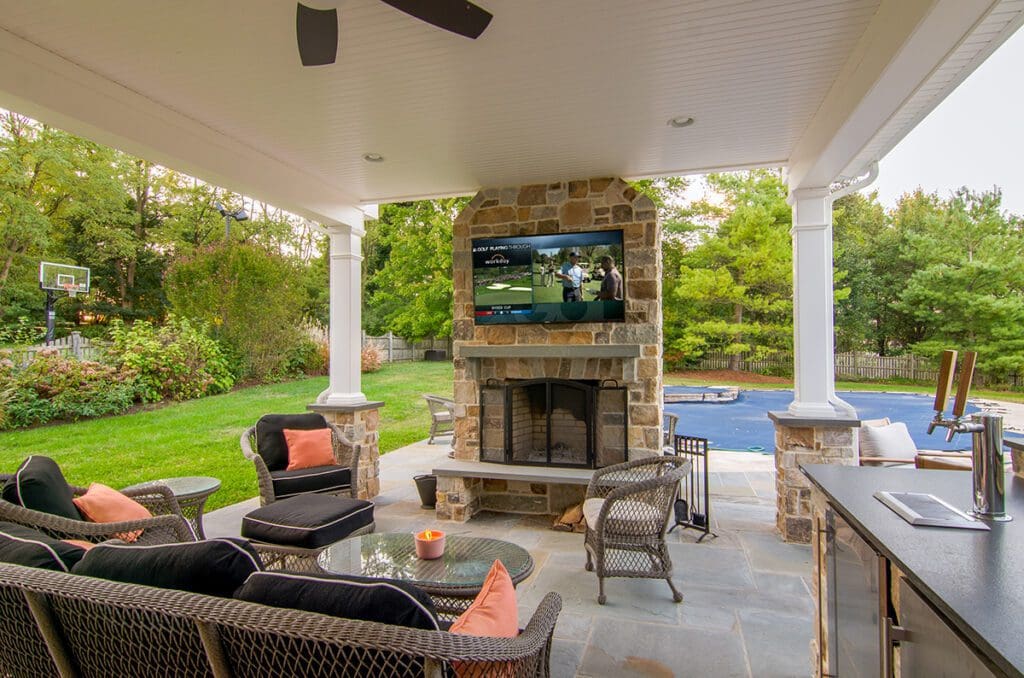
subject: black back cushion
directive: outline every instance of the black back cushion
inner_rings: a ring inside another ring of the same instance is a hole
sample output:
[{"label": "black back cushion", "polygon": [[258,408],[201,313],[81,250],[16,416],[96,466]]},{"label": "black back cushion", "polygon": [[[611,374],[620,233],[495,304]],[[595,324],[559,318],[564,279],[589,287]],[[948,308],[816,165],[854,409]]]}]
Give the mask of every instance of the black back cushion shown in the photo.
[{"label": "black back cushion", "polygon": [[7,501],[34,510],[76,520],[83,520],[73,502],[73,493],[56,462],[45,456],[33,455],[24,460],[14,475],[5,482],[2,492],[2,498]]},{"label": "black back cushion", "polygon": [[81,547],[58,540],[31,528],[7,522],[0,522],[0,562],[9,563],[58,571],[68,572],[85,556],[86,550]]},{"label": "black back cushion", "polygon": [[286,440],[283,433],[283,429],[309,430],[329,427],[323,416],[316,413],[299,414],[277,415],[273,414],[265,415],[258,420],[256,426],[256,442],[257,452],[263,459],[270,471],[284,470],[288,464],[288,450]]},{"label": "black back cushion", "polygon": [[433,603],[428,594],[411,584],[400,581],[353,576],[318,574],[296,574],[280,572],[258,572],[249,577],[235,597],[241,600],[277,607],[296,609],[350,619],[363,620],[429,630],[440,630]]},{"label": "black back cushion", "polygon": [[251,574],[262,569],[262,564],[257,553],[246,540],[233,538],[218,538],[203,541],[147,546],[101,544],[92,548],[71,571],[76,574],[110,580],[230,598]]}]

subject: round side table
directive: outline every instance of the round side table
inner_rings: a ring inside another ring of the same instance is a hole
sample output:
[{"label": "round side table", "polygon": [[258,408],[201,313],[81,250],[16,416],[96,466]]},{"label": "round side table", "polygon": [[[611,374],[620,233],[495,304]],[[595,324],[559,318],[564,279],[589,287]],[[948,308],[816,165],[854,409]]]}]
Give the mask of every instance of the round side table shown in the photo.
[{"label": "round side table", "polygon": [[205,534],[203,530],[202,517],[207,499],[221,487],[221,481],[213,477],[197,476],[190,476],[154,480],[130,486],[124,489],[139,489],[154,485],[163,485],[169,487],[178,503],[184,517],[190,522],[199,539],[205,539]]}]

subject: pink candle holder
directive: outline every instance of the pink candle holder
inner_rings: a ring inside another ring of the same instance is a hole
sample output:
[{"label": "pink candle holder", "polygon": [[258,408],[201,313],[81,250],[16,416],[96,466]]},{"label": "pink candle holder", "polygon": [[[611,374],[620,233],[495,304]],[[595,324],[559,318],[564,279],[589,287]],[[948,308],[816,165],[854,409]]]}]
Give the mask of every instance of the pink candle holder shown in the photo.
[{"label": "pink candle holder", "polygon": [[416,555],[421,559],[435,559],[439,558],[443,555],[445,547],[445,532],[438,530],[425,530],[414,535],[415,547]]}]

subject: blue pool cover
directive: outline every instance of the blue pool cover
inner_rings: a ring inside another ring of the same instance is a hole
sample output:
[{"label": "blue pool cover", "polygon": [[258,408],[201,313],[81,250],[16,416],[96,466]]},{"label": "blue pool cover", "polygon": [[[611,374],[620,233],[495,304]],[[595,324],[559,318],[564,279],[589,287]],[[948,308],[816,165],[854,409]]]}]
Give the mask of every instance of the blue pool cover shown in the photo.
[{"label": "blue pool cover", "polygon": [[[678,434],[708,438],[711,448],[769,453],[774,452],[774,425],[767,415],[767,411],[785,411],[793,398],[792,390],[741,390],[738,399],[728,403],[689,402],[665,404],[665,412],[679,416]],[[958,434],[950,444],[945,442],[946,429],[937,429],[931,437],[927,433],[927,427],[934,414],[932,396],[921,394],[875,392],[840,392],[838,396],[854,407],[861,419],[876,419],[887,417],[892,421],[904,422],[919,449],[944,450],[971,449],[970,434]],[[665,393],[688,393],[709,391],[713,388],[668,386]],[[968,404],[967,413],[977,412],[979,407]]]}]

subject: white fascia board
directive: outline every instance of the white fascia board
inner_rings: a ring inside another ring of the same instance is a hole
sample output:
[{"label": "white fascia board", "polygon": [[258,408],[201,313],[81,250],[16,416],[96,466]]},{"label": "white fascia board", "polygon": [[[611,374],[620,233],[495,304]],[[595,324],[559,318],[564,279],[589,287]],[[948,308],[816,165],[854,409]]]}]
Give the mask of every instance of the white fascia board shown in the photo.
[{"label": "white fascia board", "polygon": [[203,179],[210,183],[263,200],[317,222],[363,224],[358,199],[298,167],[286,163],[223,133],[0,28],[0,105],[78,135]]},{"label": "white fascia board", "polygon": [[791,189],[829,185],[836,180],[871,140],[996,4],[996,0],[884,0],[805,132],[791,154],[789,172]]}]

